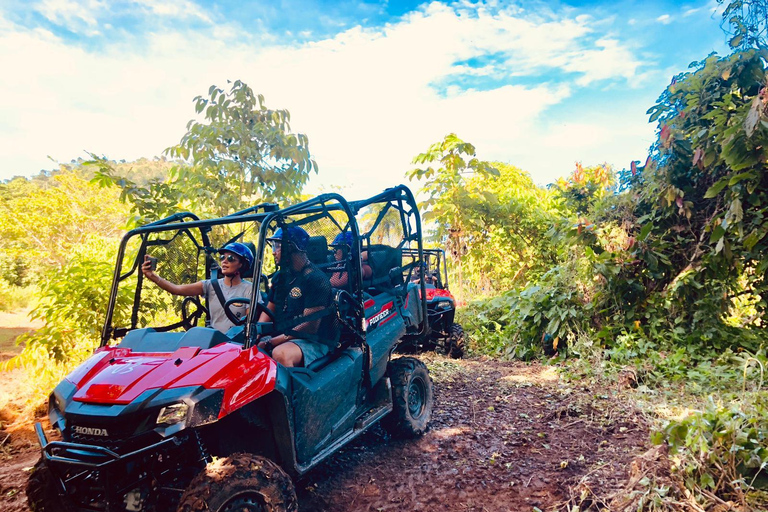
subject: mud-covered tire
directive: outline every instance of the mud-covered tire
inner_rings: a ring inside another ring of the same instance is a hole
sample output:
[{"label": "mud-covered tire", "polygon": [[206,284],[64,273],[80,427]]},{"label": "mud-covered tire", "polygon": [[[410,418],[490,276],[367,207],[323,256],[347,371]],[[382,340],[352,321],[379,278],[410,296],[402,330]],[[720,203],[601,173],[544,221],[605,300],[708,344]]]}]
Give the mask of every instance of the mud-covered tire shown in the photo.
[{"label": "mud-covered tire", "polygon": [[462,326],[455,323],[451,325],[447,346],[449,347],[448,354],[451,357],[456,359],[460,358],[464,355],[465,345],[465,334]]},{"label": "mud-covered tire", "polygon": [[426,367],[420,360],[410,357],[403,357],[390,361],[388,371],[392,388],[393,410],[383,419],[382,424],[392,435],[399,437],[415,437],[424,434],[428,428],[434,401],[432,382]]},{"label": "mud-covered tire", "polygon": [[29,509],[33,512],[64,512],[68,509],[62,504],[56,487],[56,483],[45,461],[41,458],[34,466],[28,479],[25,491],[27,497]]},{"label": "mud-covered tire", "polygon": [[237,453],[229,457],[218,459],[211,463],[193,479],[182,496],[176,512],[295,512],[299,509],[293,483],[290,478],[277,464],[266,458],[244,453]]}]

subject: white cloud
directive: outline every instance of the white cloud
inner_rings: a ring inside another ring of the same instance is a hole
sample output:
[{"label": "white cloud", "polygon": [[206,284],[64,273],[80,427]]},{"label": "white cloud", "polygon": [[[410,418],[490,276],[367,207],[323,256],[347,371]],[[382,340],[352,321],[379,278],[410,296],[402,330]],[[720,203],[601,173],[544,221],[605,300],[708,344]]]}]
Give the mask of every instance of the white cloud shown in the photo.
[{"label": "white cloud", "polygon": [[665,25],[669,24],[673,22],[673,18],[668,14],[663,14],[656,18],[656,21]]},{"label": "white cloud", "polygon": [[[593,28],[599,21],[586,16],[533,21],[513,11],[458,11],[436,2],[380,29],[351,28],[335,37],[295,47],[257,45],[234,25],[220,24],[209,31],[156,31],[132,47],[129,40],[96,52],[82,50],[45,31],[24,29],[0,20],[0,66],[23,80],[0,80],[0,96],[14,99],[0,123],[0,178],[52,167],[46,155],[65,162],[83,155],[85,149],[120,160],[154,156],[180,139],[187,121],[194,116],[192,97],[205,93],[211,84],[225,86],[227,79],[240,79],[265,96],[269,107],[290,109],[293,129],[307,134],[322,174],[312,179],[312,186],[353,185],[356,198],[403,181],[411,158],[451,131],[477,146],[479,157],[506,161],[528,169],[542,183],[570,170],[573,161],[585,159],[586,148],[593,147],[596,154],[618,141],[625,128],[595,128],[585,119],[581,125],[567,125],[549,133],[542,128],[544,115],[557,110],[576,90],[603,80],[631,81],[643,64],[615,37]],[[459,74],[474,79],[488,75],[509,80],[486,91],[482,79],[468,88],[449,87],[440,95],[433,84],[448,83]],[[484,55],[500,55],[487,69],[469,69],[456,63]],[[204,19],[190,2],[180,0],[165,6]],[[557,73],[573,74],[568,83],[546,78]],[[543,77],[516,84],[515,77]],[[23,55],[9,49],[25,47]],[[567,138],[569,144],[555,144]]]},{"label": "white cloud", "polygon": [[82,32],[88,35],[94,35],[98,33],[95,29],[98,25],[96,14],[106,8],[105,2],[97,0],[42,0],[33,6],[37,12],[53,23],[65,27],[74,32]]},{"label": "white cloud", "polygon": [[213,23],[211,17],[201,8],[193,2],[186,0],[135,0],[135,3],[144,7],[153,15],[167,17],[176,21],[195,18],[207,23]]}]

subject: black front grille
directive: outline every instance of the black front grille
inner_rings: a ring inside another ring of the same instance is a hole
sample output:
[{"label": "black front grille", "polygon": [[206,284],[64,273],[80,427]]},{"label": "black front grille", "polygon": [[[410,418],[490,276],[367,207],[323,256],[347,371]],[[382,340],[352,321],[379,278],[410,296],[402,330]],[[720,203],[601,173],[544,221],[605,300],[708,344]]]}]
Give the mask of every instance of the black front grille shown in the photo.
[{"label": "black front grille", "polygon": [[117,437],[117,438],[106,436],[95,436],[76,433],[73,428],[69,436],[70,442],[82,444],[100,446],[108,449],[117,453],[122,453],[126,447],[127,443],[127,439]]}]

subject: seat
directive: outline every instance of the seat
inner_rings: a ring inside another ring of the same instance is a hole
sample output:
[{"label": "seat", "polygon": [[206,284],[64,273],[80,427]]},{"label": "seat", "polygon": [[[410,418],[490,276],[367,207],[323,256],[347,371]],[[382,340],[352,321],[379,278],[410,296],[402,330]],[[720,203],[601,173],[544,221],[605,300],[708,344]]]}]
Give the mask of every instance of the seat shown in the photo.
[{"label": "seat", "polygon": [[397,280],[397,274],[402,281],[402,249],[380,244],[373,244],[368,247],[368,257],[367,261],[372,270],[371,278],[365,281],[364,287],[374,289],[377,291],[387,290],[400,283],[392,282]]},{"label": "seat", "polygon": [[321,236],[314,236],[309,238],[306,252],[309,259],[313,264],[320,266],[324,266],[328,264],[328,247],[326,237],[319,235]]}]

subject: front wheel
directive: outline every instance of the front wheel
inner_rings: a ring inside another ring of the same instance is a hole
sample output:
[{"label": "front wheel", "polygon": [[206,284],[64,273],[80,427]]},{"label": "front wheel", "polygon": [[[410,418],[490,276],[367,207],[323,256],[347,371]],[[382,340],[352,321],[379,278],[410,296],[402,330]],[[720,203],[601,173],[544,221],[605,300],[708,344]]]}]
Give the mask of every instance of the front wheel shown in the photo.
[{"label": "front wheel", "polygon": [[63,512],[65,509],[60,500],[56,487],[56,483],[45,461],[41,458],[35,465],[32,470],[26,486],[26,493],[29,507],[32,512]]},{"label": "front wheel", "polygon": [[393,411],[383,419],[383,426],[392,434],[399,437],[415,437],[424,434],[428,427],[434,402],[432,382],[426,367],[420,360],[410,357],[402,357],[397,359],[390,361],[388,369],[392,387]]},{"label": "front wheel", "polygon": [[293,483],[286,473],[276,464],[267,458],[243,453],[238,453],[226,458],[218,459],[208,465],[189,485],[181,498],[176,512],[297,512],[298,504]]},{"label": "front wheel", "polygon": [[451,325],[449,333],[448,344],[449,348],[448,355],[453,358],[457,359],[463,357],[465,346],[465,333],[461,325],[455,323]]}]

